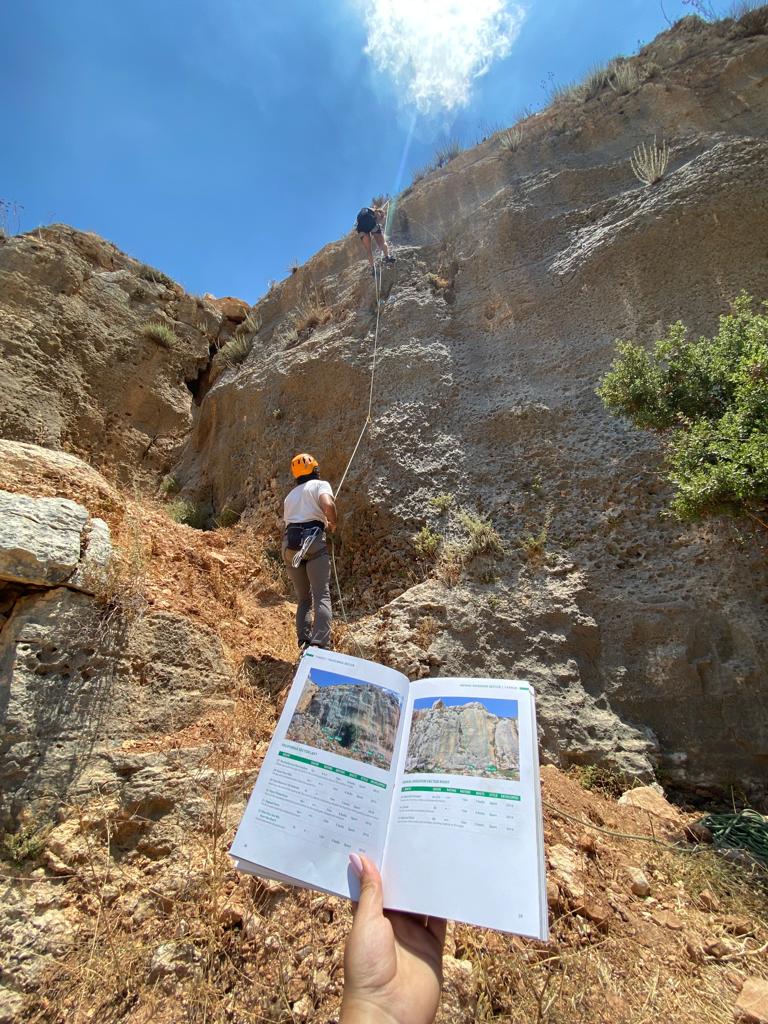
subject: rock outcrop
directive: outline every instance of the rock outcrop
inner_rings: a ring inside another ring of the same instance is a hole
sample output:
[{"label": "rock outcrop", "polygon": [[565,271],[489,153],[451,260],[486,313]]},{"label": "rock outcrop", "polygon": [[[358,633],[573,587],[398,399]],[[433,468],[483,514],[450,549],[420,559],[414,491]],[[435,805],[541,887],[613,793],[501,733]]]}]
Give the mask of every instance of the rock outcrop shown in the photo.
[{"label": "rock outcrop", "polygon": [[401,698],[395,693],[378,686],[360,683],[319,686],[312,681],[310,675],[288,729],[287,739],[307,744],[374,764],[385,769],[390,768],[401,710]]},{"label": "rock outcrop", "polygon": [[[657,72],[624,96],[607,87],[585,103],[556,105],[522,123],[522,144],[512,153],[492,138],[411,187],[399,199],[392,227],[398,263],[384,272],[372,419],[341,494],[345,546],[337,560],[357,641],[367,655],[412,673],[529,677],[537,689],[545,755],[560,764],[598,762],[704,792],[737,781],[757,800],[765,798],[768,710],[761,692],[768,663],[766,607],[761,595],[768,580],[760,536],[740,535],[726,522],[685,526],[662,516],[670,494],[660,477],[660,450],[655,439],[608,416],[594,390],[610,364],[617,336],[649,341],[679,318],[694,332],[713,333],[719,315],[742,288],[763,297],[768,195],[765,190],[768,44],[765,35],[737,39],[693,19],[656,42],[637,59],[658,64]],[[312,449],[328,479],[338,481],[366,418],[375,320],[375,293],[353,236],[328,246],[258,304],[262,328],[247,360],[221,374],[203,401],[175,475],[217,509],[238,502],[258,524],[274,527],[287,461],[295,450]],[[492,520],[506,553],[470,559],[459,574],[434,569],[413,550],[412,537],[424,524],[442,536],[449,552],[469,541],[460,513]],[[667,139],[671,154],[666,176],[651,188],[638,183],[629,165],[634,147],[655,135]],[[299,313],[311,293],[329,314],[298,336]],[[431,503],[443,493],[453,496],[454,511],[442,512]]]},{"label": "rock outcrop", "polygon": [[517,719],[513,717],[500,717],[492,713],[479,701],[472,701],[459,706],[447,706],[438,698],[430,707],[414,711],[405,767],[406,772],[421,773],[442,773],[519,779],[519,739]]}]

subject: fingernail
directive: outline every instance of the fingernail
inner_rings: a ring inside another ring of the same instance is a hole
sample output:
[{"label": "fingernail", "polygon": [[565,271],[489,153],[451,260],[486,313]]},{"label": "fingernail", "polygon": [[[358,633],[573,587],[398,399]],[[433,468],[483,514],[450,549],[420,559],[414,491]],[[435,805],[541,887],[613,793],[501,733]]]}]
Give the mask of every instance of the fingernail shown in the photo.
[{"label": "fingernail", "polygon": [[363,873],[363,864],[361,858],[355,853],[350,853],[349,858],[350,863],[353,870],[358,877],[361,878]]}]

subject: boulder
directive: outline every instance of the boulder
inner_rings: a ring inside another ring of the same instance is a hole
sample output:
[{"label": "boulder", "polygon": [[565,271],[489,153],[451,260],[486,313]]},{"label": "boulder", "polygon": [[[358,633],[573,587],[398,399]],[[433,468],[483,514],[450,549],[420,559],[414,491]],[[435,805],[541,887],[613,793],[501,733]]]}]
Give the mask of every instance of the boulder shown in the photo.
[{"label": "boulder", "polygon": [[628,790],[621,795],[618,802],[623,805],[638,808],[666,821],[678,824],[682,817],[680,811],[666,800],[662,792],[656,786],[643,786]]},{"label": "boulder", "polygon": [[0,490],[0,579],[35,586],[54,586],[62,584],[91,593],[100,572],[106,568],[112,556],[110,528],[102,519],[89,517],[88,511],[81,505],[67,498],[41,497],[34,498]]},{"label": "boulder", "polygon": [[768,980],[757,977],[749,977],[745,981],[740,994],[736,1002],[736,1018],[746,1024],[768,1024]]}]

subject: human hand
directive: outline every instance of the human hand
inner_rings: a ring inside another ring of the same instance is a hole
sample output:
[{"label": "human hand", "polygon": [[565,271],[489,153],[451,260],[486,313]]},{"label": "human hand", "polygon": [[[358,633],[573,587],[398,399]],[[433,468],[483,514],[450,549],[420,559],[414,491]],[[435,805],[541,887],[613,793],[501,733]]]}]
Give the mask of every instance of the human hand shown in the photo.
[{"label": "human hand", "polygon": [[340,1024],[431,1024],[437,1012],[442,984],[442,955],[447,923],[439,918],[424,918],[397,911],[384,911],[381,877],[375,865],[366,856],[351,854],[350,861],[361,882],[360,898],[355,912],[353,925],[345,947],[345,981]]}]

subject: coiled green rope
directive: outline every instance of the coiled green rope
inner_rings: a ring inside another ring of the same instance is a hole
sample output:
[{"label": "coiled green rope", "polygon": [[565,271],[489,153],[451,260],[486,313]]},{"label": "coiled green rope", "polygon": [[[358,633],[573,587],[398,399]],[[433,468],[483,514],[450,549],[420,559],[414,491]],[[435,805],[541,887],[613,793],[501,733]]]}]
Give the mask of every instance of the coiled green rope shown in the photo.
[{"label": "coiled green rope", "polygon": [[744,809],[734,814],[714,814],[703,817],[699,823],[712,833],[714,847],[719,848],[738,848],[746,850],[764,863],[768,864],[768,818],[751,809]]}]

